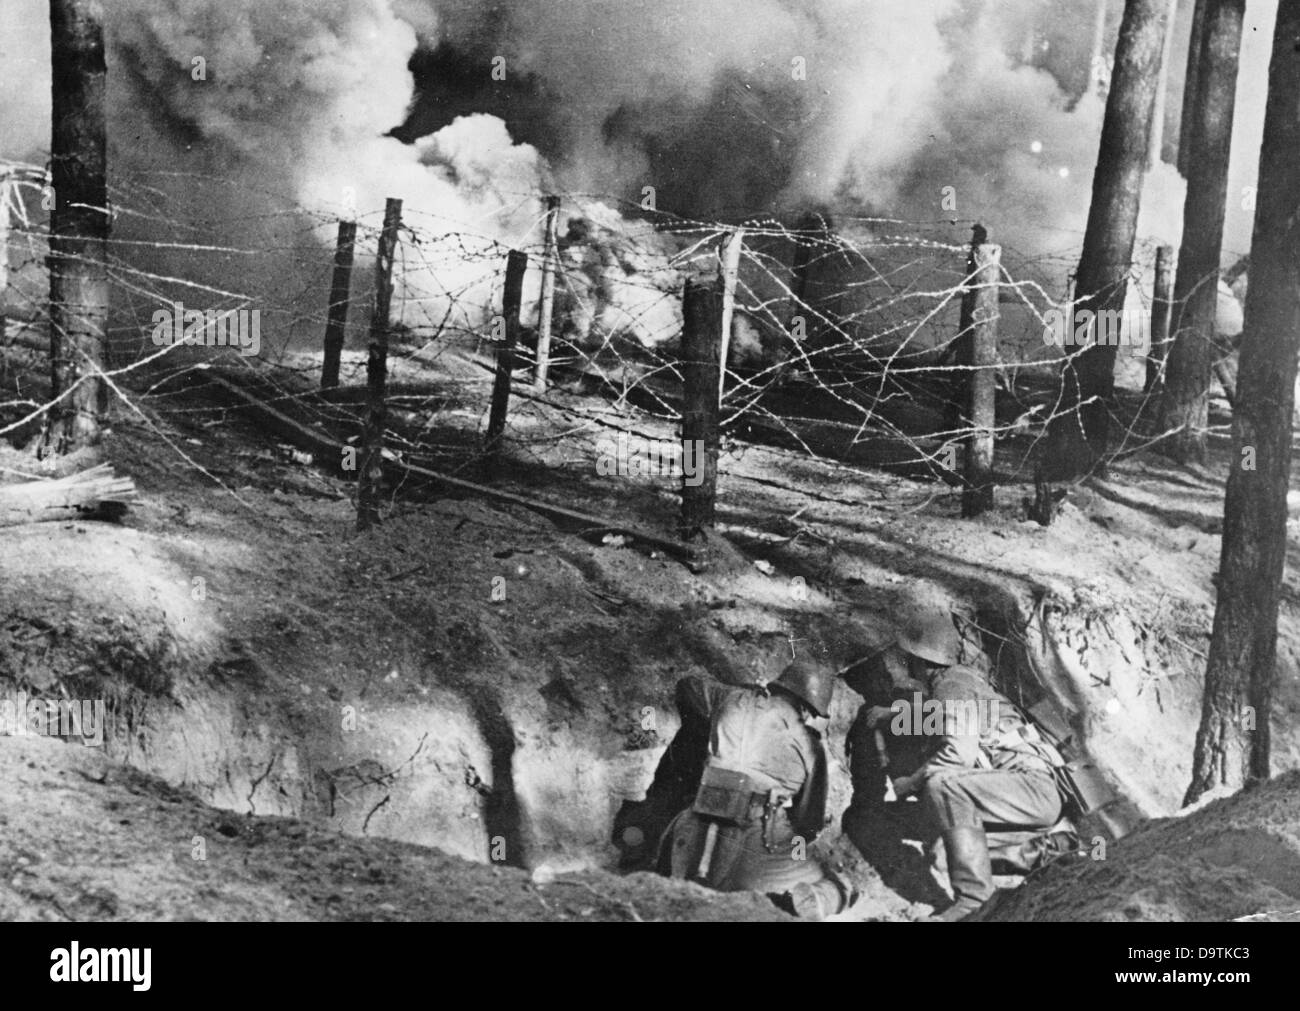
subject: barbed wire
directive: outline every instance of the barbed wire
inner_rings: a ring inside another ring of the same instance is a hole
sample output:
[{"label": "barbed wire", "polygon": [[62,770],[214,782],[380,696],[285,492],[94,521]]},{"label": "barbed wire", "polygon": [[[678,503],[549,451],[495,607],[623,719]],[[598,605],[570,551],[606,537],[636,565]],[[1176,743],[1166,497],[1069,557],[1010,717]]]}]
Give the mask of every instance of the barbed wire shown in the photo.
[{"label": "barbed wire", "polygon": [[[953,230],[978,225],[973,219],[909,220],[844,214],[839,231],[824,217],[790,225],[765,212],[723,222],[687,217],[598,194],[560,193],[566,229],[557,242],[551,369],[557,384],[600,392],[627,415],[675,426],[680,420],[683,381],[679,355],[683,282],[718,274],[723,244],[743,229],[731,345],[720,397],[726,436],[792,447],[810,459],[885,465],[955,481],[952,447],[974,433],[957,401],[974,366],[953,360],[962,301],[982,286],[966,273],[970,242],[953,241]],[[150,403],[169,414],[211,410],[182,400],[162,380],[196,368],[195,349],[156,340],[156,313],[193,302],[207,321],[253,310],[260,320],[256,363],[233,348],[212,348],[228,367],[256,371],[273,401],[326,428],[354,425],[356,414],[317,395],[314,384],[327,322],[337,216],[301,205],[269,189],[241,195],[274,205],[269,211],[224,214],[185,207],[176,186],[233,187],[229,179],[195,173],[155,172],[121,176],[108,190],[115,231],[106,243],[111,305],[104,362],[78,381],[98,375],[137,416]],[[390,352],[394,382],[437,379],[441,358],[454,347],[482,366],[485,381],[497,348],[506,252],[516,248],[529,258],[520,364],[528,368],[535,353],[537,280],[548,253],[543,237],[544,210],[536,193],[500,193],[473,221],[418,207],[404,210],[395,268]],[[1060,377],[1089,347],[1055,347],[1043,337],[1060,331],[1060,314],[1073,319],[1071,275],[1079,249],[1065,244],[1034,256],[1005,246],[997,285],[999,308],[997,466],[999,484],[1027,480],[1049,426],[1093,403],[1068,404]],[[7,243],[10,328],[0,350],[39,353],[52,325],[47,309],[50,226],[37,207],[47,181],[42,166],[11,164],[0,203],[13,222]],[[353,385],[364,379],[362,347],[370,320],[371,256],[382,225],[382,208],[356,213],[356,247],[343,374]],[[1131,455],[1168,437],[1152,425],[1158,385],[1118,401],[1112,412],[1113,454]],[[432,436],[453,414],[428,396],[421,431],[389,433],[411,455],[457,447],[464,468],[478,459],[472,440],[437,443]],[[0,403],[0,435],[29,431],[59,401],[36,390]],[[1148,319],[1153,302],[1144,284],[1155,245],[1140,242],[1125,284],[1136,293],[1134,327]],[[513,450],[526,455],[555,436],[508,429]]]}]

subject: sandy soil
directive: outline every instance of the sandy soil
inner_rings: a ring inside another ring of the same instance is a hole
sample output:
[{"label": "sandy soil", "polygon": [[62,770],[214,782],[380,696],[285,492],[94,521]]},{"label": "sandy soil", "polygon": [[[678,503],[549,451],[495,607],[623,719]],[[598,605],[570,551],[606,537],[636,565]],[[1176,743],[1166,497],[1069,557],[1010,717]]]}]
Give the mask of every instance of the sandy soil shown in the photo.
[{"label": "sandy soil", "polygon": [[[9,811],[46,810],[48,818],[15,818],[36,857],[60,844],[58,814],[101,803],[66,762],[114,762],[111,781],[190,790],[185,817],[230,818],[266,843],[275,882],[289,880],[289,852],[342,852],[354,860],[403,861],[408,872],[467,876],[462,899],[421,906],[394,900],[395,916],[478,917],[473,881],[519,882],[611,866],[610,821],[620,801],[644,791],[662,746],[676,728],[671,689],[680,676],[701,672],[735,683],[773,676],[800,649],[839,666],[885,639],[905,607],[953,605],[976,622],[1039,616],[1054,645],[1051,687],[1139,816],[1174,815],[1187,777],[1212,606],[1222,488],[1214,469],[1197,474],[1138,457],[1115,467],[1109,480],[1072,488],[1059,521],[1046,529],[1024,519],[1020,486],[1003,488],[995,514],[964,522],[952,489],[752,445],[730,444],[722,467],[721,532],[702,572],[598,532],[563,530],[529,510],[449,497],[423,504],[395,499],[378,531],[355,537],[350,483],[329,476],[237,414],[200,400],[154,399],[145,418],[125,413],[100,454],[137,479],[142,497],[122,524],[68,523],[1,530],[0,689],[108,700],[114,719],[105,757],[0,742],[0,755],[55,770],[14,779]],[[599,476],[599,443],[622,427],[666,439],[673,433],[654,417],[617,415],[602,399],[555,393],[557,407],[516,400],[504,487],[670,534],[676,507],[671,478]],[[820,848],[865,894],[852,919],[912,919],[929,910],[937,886],[887,884],[833,826]],[[456,457],[481,426],[487,374],[470,359],[438,362],[443,394],[428,419]],[[1290,573],[1283,605],[1282,667],[1274,734],[1278,768],[1300,766],[1297,579]],[[51,878],[45,907],[15,897],[12,916],[79,910],[76,888],[100,888],[91,833],[62,860],[68,891]],[[251,886],[236,899],[164,907],[168,916],[328,916],[323,900],[283,907]],[[725,916],[741,904],[641,880],[626,887],[665,897],[641,917],[672,916],[680,894],[684,917]],[[832,711],[833,809],[842,811],[850,796],[842,740],[860,700],[841,688]],[[147,853],[124,842],[120,907],[130,916],[151,902]],[[143,840],[155,820],[183,857],[196,830],[166,820],[170,801],[152,799],[134,815]],[[1204,915],[1242,915],[1277,908],[1278,895],[1263,891],[1241,904],[1178,906]],[[57,771],[76,786],[62,807],[40,807]],[[301,855],[331,895],[350,874]],[[509,914],[530,919],[547,911],[527,893]],[[430,378],[423,366],[396,364],[393,381]],[[0,462],[17,470],[31,463],[15,453]],[[628,919],[621,899],[598,908]],[[285,825],[307,834],[291,846]]]}]

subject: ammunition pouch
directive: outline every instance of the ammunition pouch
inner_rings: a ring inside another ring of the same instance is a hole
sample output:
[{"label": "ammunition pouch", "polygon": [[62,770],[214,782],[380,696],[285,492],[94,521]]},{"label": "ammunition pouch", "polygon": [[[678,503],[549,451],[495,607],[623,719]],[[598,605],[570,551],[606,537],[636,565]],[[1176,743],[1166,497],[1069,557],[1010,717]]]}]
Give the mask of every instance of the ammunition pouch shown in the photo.
[{"label": "ammunition pouch", "polygon": [[696,814],[738,827],[746,827],[751,824],[755,793],[751,777],[745,773],[714,766],[706,766],[692,808]]}]

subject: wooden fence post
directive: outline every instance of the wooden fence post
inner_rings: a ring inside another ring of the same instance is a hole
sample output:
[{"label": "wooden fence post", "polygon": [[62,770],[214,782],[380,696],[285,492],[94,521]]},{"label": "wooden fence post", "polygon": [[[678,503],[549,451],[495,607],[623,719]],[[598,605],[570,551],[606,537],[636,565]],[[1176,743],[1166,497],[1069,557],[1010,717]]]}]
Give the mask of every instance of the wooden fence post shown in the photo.
[{"label": "wooden fence post", "polygon": [[392,273],[402,206],[401,199],[387,198],[376,263],[376,287],[374,308],[370,323],[367,369],[368,403],[360,456],[357,530],[364,531],[378,521],[379,494],[383,473],[383,445],[386,420],[386,387],[388,342],[392,289]]},{"label": "wooden fence post", "polygon": [[341,353],[344,345],[349,305],[351,272],[353,264],[356,225],[354,221],[339,221],[333,269],[327,325],[324,340],[324,357],[322,369],[321,389],[338,387],[341,362]]},{"label": "wooden fence post", "polygon": [[494,476],[498,462],[498,456],[506,422],[515,352],[519,334],[523,279],[527,266],[527,256],[523,252],[512,250],[508,253],[503,297],[504,341],[497,350],[496,369],[485,449],[485,472],[489,477]]},{"label": "wooden fence post", "polygon": [[688,281],[685,288],[683,310],[682,361],[684,384],[682,415],[682,439],[683,465],[680,537],[689,541],[714,525],[720,407],[718,399],[718,386],[720,374],[721,316],[719,295],[712,285]]},{"label": "wooden fence post", "polygon": [[1157,250],[1155,265],[1155,274],[1150,331],[1150,347],[1148,352],[1144,393],[1151,393],[1159,385],[1164,362],[1167,356],[1173,305],[1172,299],[1174,283],[1174,251],[1172,246],[1162,244]]},{"label": "wooden fence post", "polygon": [[722,289],[720,319],[721,348],[719,355],[718,398],[721,403],[726,374],[726,368],[735,308],[735,291],[738,279],[740,261],[743,249],[744,229],[738,228],[729,233],[723,244],[719,269],[719,279]]},{"label": "wooden fence post", "polygon": [[988,240],[988,231],[982,223],[976,223],[972,229],[972,238],[966,261],[965,276],[966,280],[959,308],[959,329],[949,348],[940,361],[950,360],[955,369],[946,385],[946,406],[944,426],[949,436],[956,437],[970,420],[965,410],[969,385],[967,370],[973,363],[973,333],[976,298],[977,251]]},{"label": "wooden fence post", "polygon": [[546,387],[549,366],[557,257],[557,231],[560,200],[559,196],[548,196],[546,202],[545,245],[539,311],[534,379],[534,387],[537,392],[543,392]]},{"label": "wooden fence post", "polygon": [[965,485],[962,496],[962,517],[975,517],[994,505],[993,481],[995,411],[995,369],[997,357],[997,333],[1001,247],[994,244],[981,244],[974,249],[973,301],[970,337],[970,368],[967,392],[967,414],[971,427],[965,458]]}]

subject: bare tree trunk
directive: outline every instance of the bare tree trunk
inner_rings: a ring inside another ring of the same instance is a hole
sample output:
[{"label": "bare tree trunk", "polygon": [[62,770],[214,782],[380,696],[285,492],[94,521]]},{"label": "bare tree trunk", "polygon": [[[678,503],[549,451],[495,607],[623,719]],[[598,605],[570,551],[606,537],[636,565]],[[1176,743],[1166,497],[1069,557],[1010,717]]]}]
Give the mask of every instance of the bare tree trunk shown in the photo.
[{"label": "bare tree trunk", "polygon": [[1270,713],[1276,674],[1276,635],[1281,580],[1286,552],[1287,497],[1290,475],[1294,389],[1300,340],[1300,195],[1300,62],[1295,51],[1300,34],[1300,4],[1284,2],[1279,7],[1270,71],[1251,260],[1251,281],[1247,294],[1233,434],[1232,463],[1226,490],[1217,604],[1207,667],[1201,722],[1196,741],[1192,778],[1186,797],[1188,804],[1219,783],[1236,787],[1270,776]]},{"label": "bare tree trunk", "polygon": [[1144,385],[1144,393],[1149,395],[1161,385],[1165,359],[1168,353],[1168,345],[1172,315],[1172,298],[1174,282],[1174,253],[1172,245],[1160,245],[1157,250],[1150,330],[1150,345],[1146,367],[1146,377]]},{"label": "bare tree trunk", "polygon": [[[1076,277],[1076,311],[1122,313],[1135,240],[1139,206],[1168,10],[1166,0],[1127,0],[1116,51],[1115,68],[1107,103],[1083,251]],[[1108,441],[1109,409],[1113,391],[1117,345],[1113,340],[1098,343],[1095,338],[1102,328],[1097,326],[1088,345],[1073,352],[1063,365],[1060,413],[1052,420],[1050,457],[1055,477],[1083,474],[1101,461]]]},{"label": "bare tree trunk", "polygon": [[105,99],[106,69],[102,24],[103,4],[98,0],[50,0],[52,56],[52,180],[55,202],[51,215],[50,268],[50,344],[52,393],[56,396],[72,390],[53,410],[48,438],[56,452],[64,453],[98,439],[101,419],[107,408],[105,386],[95,377],[104,363],[108,313],[107,242],[111,220],[107,208]]},{"label": "bare tree trunk", "polygon": [[1167,101],[1170,79],[1170,62],[1174,32],[1174,26],[1179,0],[1168,0],[1168,17],[1159,71],[1157,93],[1152,116],[1152,125],[1149,139],[1148,158],[1148,169],[1154,169],[1163,162],[1164,139]]},{"label": "bare tree trunk", "polygon": [[541,393],[546,389],[550,360],[554,307],[555,276],[558,257],[558,216],[561,202],[559,196],[547,196],[546,209],[543,270],[541,286],[537,332],[537,342],[534,375],[534,389]]},{"label": "bare tree trunk", "polygon": [[1177,432],[1158,445],[1161,451],[1182,462],[1205,460],[1208,399],[1215,353],[1213,343],[1234,113],[1238,63],[1246,0],[1208,0],[1205,12],[1202,47],[1199,56],[1199,108],[1195,110],[1188,161],[1189,172],[1175,290],[1175,337],[1167,358],[1159,418],[1160,430]]},{"label": "bare tree trunk", "polygon": [[729,232],[721,247],[718,277],[722,292],[720,323],[721,345],[719,353],[720,368],[717,399],[722,400],[726,378],[728,356],[735,310],[735,293],[744,245],[744,228],[738,228]]},{"label": "bare tree trunk", "polygon": [[1196,111],[1199,107],[1200,60],[1207,0],[1195,0],[1194,11],[1190,37],[1180,117],[1180,130],[1176,166],[1185,178],[1188,174],[1188,161],[1192,145],[1193,125]]}]

